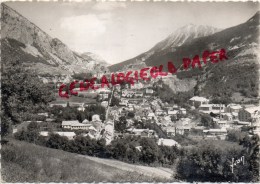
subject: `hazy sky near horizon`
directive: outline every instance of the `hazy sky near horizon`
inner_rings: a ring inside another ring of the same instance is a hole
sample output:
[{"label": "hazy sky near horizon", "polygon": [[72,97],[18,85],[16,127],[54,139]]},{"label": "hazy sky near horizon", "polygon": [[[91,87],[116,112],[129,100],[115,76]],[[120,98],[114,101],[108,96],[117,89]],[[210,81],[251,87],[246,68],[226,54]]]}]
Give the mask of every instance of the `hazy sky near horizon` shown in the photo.
[{"label": "hazy sky near horizon", "polygon": [[64,42],[68,47],[77,52],[91,52],[97,54],[111,64],[117,63],[134,57],[148,50],[179,28],[191,23],[197,25],[207,25],[222,29],[237,25],[246,21],[254,15],[259,9],[259,3],[246,2],[216,2],[157,2],[63,2],[6,2],[6,4],[14,9],[29,20],[35,24],[52,37],[57,38]]}]

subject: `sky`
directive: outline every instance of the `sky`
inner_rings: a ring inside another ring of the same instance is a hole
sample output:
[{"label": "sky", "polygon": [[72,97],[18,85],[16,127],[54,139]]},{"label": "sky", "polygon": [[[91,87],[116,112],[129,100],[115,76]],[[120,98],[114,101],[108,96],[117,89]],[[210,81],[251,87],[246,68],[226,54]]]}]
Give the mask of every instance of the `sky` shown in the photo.
[{"label": "sky", "polygon": [[71,49],[79,53],[90,52],[95,53],[109,63],[113,64],[130,59],[148,50],[179,28],[191,23],[197,25],[207,25],[222,29],[234,26],[245,22],[259,10],[259,3],[231,2],[173,2],[7,2],[5,3],[35,24],[52,37],[59,39]]}]

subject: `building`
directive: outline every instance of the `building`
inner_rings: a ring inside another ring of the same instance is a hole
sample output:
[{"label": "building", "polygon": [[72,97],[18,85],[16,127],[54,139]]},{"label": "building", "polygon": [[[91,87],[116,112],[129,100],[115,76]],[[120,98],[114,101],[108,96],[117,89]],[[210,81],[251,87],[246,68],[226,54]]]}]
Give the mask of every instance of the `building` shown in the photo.
[{"label": "building", "polygon": [[226,111],[226,112],[231,113],[233,112],[238,113],[241,108],[242,110],[242,106],[238,104],[229,104],[228,106],[227,104]]},{"label": "building", "polygon": [[81,106],[82,107],[78,107],[77,110],[80,111],[84,111],[85,109],[84,105],[83,107]]},{"label": "building", "polygon": [[128,100],[126,99],[121,99],[119,103],[120,106],[127,106],[128,104]]},{"label": "building", "polygon": [[222,119],[227,121],[231,121],[236,118],[234,117],[233,117],[232,113],[222,113],[221,116]]},{"label": "building", "polygon": [[105,130],[103,134],[103,137],[106,141],[106,145],[110,144],[114,137],[114,123],[112,121],[108,121],[105,126]]},{"label": "building", "polygon": [[132,90],[129,90],[126,89],[122,90],[122,97],[126,97],[130,98],[134,97],[134,96],[136,92]]},{"label": "building", "polygon": [[187,114],[187,112],[185,108],[181,108],[180,110],[180,114],[185,115]]},{"label": "building", "polygon": [[91,125],[91,124],[78,123],[80,122],[77,120],[71,120],[69,121],[62,121],[62,128],[68,129],[75,130],[75,129],[88,130]]},{"label": "building", "polygon": [[136,82],[136,83],[133,84],[135,85],[131,85],[131,89],[141,89],[145,86],[140,82]]},{"label": "building", "polygon": [[93,121],[93,119],[91,123],[92,125],[96,130],[100,132],[102,128],[102,122],[100,121]]},{"label": "building", "polygon": [[173,110],[173,109],[172,105],[171,105],[166,102],[166,103],[163,104],[163,102],[161,105],[163,109],[168,110]]},{"label": "building", "polygon": [[86,119],[81,122],[84,124],[89,124],[90,123],[89,120]]},{"label": "building", "polygon": [[48,117],[48,112],[42,112],[44,113],[39,113],[36,115]]},{"label": "building", "polygon": [[107,106],[108,108],[108,101],[102,101],[101,104],[101,106],[106,108]]},{"label": "building", "polygon": [[99,93],[99,98],[103,100],[108,100],[109,96],[109,94],[105,93],[103,94],[102,92],[100,95]]},{"label": "building", "polygon": [[135,95],[135,97],[143,97],[143,93],[141,92],[136,92]]},{"label": "building", "polygon": [[216,114],[224,113],[225,111],[225,105],[223,104],[203,104],[199,106],[199,111],[207,114],[213,113]]},{"label": "building", "polygon": [[145,93],[148,94],[153,94],[154,90],[153,92],[153,89],[147,89],[149,88],[145,89]]},{"label": "building", "polygon": [[144,104],[140,106],[142,107],[141,108],[144,110],[151,110],[151,108],[149,104]]},{"label": "building", "polygon": [[118,91],[122,90],[121,89],[121,85],[120,84],[116,84],[115,86],[114,84],[114,88]]},{"label": "building", "polygon": [[229,128],[233,127],[233,121],[222,120],[218,120],[220,121],[217,121],[217,123],[220,127],[221,128]]},{"label": "building", "polygon": [[227,130],[224,128],[220,129],[215,129],[203,130],[204,138],[215,139],[219,139],[223,140],[225,139],[227,134]]},{"label": "building", "polygon": [[155,114],[151,112],[149,114],[148,112],[147,118],[150,119],[155,119]]},{"label": "building", "polygon": [[203,104],[199,106],[199,112],[201,112],[209,114],[211,112],[212,108],[212,104]]},{"label": "building", "polygon": [[63,107],[67,107],[68,103],[65,101],[52,101],[54,102],[50,102],[49,105],[51,107],[58,106]]},{"label": "building", "polygon": [[101,121],[100,118],[100,116],[98,114],[94,114],[92,117],[92,121]]},{"label": "building", "polygon": [[172,115],[177,117],[177,115],[179,112],[179,110],[168,110],[168,115]]},{"label": "building", "polygon": [[174,137],[176,134],[175,127],[166,127],[165,130],[166,128],[166,133],[168,137]]},{"label": "building", "polygon": [[188,134],[190,131],[191,127],[189,126],[176,126],[175,129],[175,134],[180,134],[181,135]]},{"label": "building", "polygon": [[172,147],[170,146],[175,146],[179,148],[182,146],[179,144],[179,143],[172,139],[166,139],[160,138],[157,143],[159,146],[167,146]]},{"label": "building", "polygon": [[129,128],[131,129],[127,129],[127,131],[135,135],[135,136],[146,137],[153,137],[155,132],[154,131],[154,130],[145,129],[141,129]]},{"label": "building", "polygon": [[213,138],[213,139],[218,137],[219,139],[223,140],[225,139],[227,134],[227,130],[224,128],[220,129],[215,129],[203,130],[203,132],[205,136],[205,137],[212,138]]},{"label": "building", "polygon": [[167,114],[164,110],[160,109],[156,109],[155,112],[155,113],[157,116],[160,115],[166,115]]},{"label": "building", "polygon": [[240,109],[238,113],[238,117],[239,121],[251,122],[253,117],[254,118],[255,118],[260,116],[260,106],[255,106],[251,107],[245,108]]},{"label": "building", "polygon": [[69,106],[72,107],[84,107],[84,103],[80,102],[69,102]]},{"label": "building", "polygon": [[[97,93],[104,94],[110,94],[112,91],[109,89],[105,88],[101,88],[101,85],[100,88],[96,90]],[[97,85],[97,84],[96,83],[96,85]]]},{"label": "building", "polygon": [[215,114],[218,114],[226,112],[225,111],[225,105],[223,104],[212,104],[212,111],[211,112]]},{"label": "building", "polygon": [[209,103],[209,99],[204,98],[204,97],[195,96],[190,99],[189,100],[190,105],[191,105],[197,108],[200,106],[204,104],[208,104]]},{"label": "building", "polygon": [[258,134],[256,135],[260,136],[260,116],[259,116],[255,118],[253,118],[253,124],[252,122],[253,130],[253,134]]},{"label": "building", "polygon": [[88,130],[89,130],[89,134],[88,132],[89,137],[94,138],[96,138],[98,132],[96,128],[94,126],[90,126]]}]

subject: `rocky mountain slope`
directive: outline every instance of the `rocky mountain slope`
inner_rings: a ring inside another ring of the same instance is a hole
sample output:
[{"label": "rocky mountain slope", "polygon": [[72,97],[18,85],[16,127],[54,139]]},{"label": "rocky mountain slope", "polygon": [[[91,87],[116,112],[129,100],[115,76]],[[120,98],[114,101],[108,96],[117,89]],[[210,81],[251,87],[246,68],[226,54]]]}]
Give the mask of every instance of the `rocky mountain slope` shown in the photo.
[{"label": "rocky mountain slope", "polygon": [[2,24],[1,36],[2,36],[3,55],[8,54],[15,52],[13,55],[23,60],[27,67],[29,67],[39,73],[62,74],[69,74],[85,72],[96,70],[96,71],[103,70],[108,65],[103,61],[97,61],[92,53],[86,53],[81,55],[71,50],[62,42],[59,39],[50,37],[50,36],[34,24],[18,13],[3,3],[1,6],[2,14],[1,20]]},{"label": "rocky mountain slope", "polygon": [[[198,25],[189,24],[178,29],[163,40],[155,45],[155,46],[148,51],[136,57],[118,64],[113,65],[109,67],[111,71],[126,70],[132,68],[137,68],[140,63],[142,64],[139,66],[144,66],[147,64],[147,60],[151,57],[155,55],[156,55],[160,56],[169,52],[173,52],[179,47],[185,44],[190,43],[193,39],[202,37],[210,35],[220,30],[214,27]],[[137,67],[132,67],[135,66]]]}]

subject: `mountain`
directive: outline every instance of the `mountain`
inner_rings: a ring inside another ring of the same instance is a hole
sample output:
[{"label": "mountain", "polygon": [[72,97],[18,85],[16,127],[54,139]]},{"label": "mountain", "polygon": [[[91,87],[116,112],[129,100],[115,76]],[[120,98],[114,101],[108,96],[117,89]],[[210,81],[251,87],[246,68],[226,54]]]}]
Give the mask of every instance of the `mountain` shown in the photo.
[{"label": "mountain", "polygon": [[[139,66],[138,64],[142,63],[141,66],[143,66],[146,64],[146,60],[150,57],[154,55],[158,55],[159,56],[164,54],[168,52],[173,52],[177,49],[176,48],[181,46],[192,41],[193,39],[198,38],[216,33],[216,32],[220,31],[219,29],[209,26],[208,26],[188,24],[188,25],[182,27],[178,29],[173,33],[163,40],[155,45],[155,46],[148,51],[136,57],[126,61],[113,65],[109,67],[111,71],[126,70],[130,68],[138,68]],[[132,67],[135,66],[137,67]]]},{"label": "mountain", "polygon": [[[203,69],[198,69],[198,68],[186,71],[178,70],[177,75],[173,75],[171,78],[165,79],[165,83],[169,85],[174,92],[181,92],[193,90],[195,95],[201,95],[213,98],[231,98],[235,101],[242,102],[247,102],[258,97],[259,93],[259,26],[259,11],[247,21],[236,26],[228,28],[207,36],[198,37],[185,42],[179,46],[171,47],[167,45],[167,41],[163,41],[157,44],[152,50],[157,47],[157,50],[164,50],[157,52],[147,52],[136,57],[136,58],[111,66],[110,69],[116,71],[123,68],[124,65],[129,65],[143,56],[147,56],[141,60],[148,66],[158,66],[163,64],[165,69],[168,61],[171,60],[177,68],[180,68],[182,64],[182,59],[187,57],[191,58],[197,54],[202,55],[203,51],[208,50],[213,51],[222,49],[222,48],[226,50],[228,58],[225,62],[214,64],[210,64],[203,67]],[[166,49],[162,46],[166,43]],[[148,57],[146,53],[150,53]]]},{"label": "mountain", "polygon": [[92,64],[95,71],[95,68],[98,68],[106,70],[104,69],[110,65],[104,60],[104,59],[97,55],[93,53],[89,52],[85,52],[81,54],[79,54],[84,60],[89,61],[93,61],[88,64],[90,65]]},{"label": "mountain", "polygon": [[2,54],[7,57],[12,57],[20,59],[26,66],[34,70],[40,74],[46,74],[44,73],[55,74],[69,74],[93,71],[93,70],[98,71],[102,70],[108,66],[104,61],[100,62],[94,57],[86,57],[86,55],[81,55],[73,51],[59,39],[50,37],[50,36],[34,24],[14,10],[2,3],[1,9],[2,15],[1,21],[2,25],[1,31],[2,41]]}]

